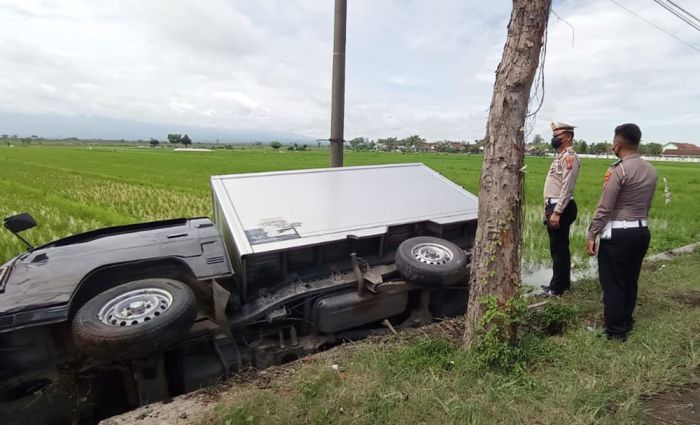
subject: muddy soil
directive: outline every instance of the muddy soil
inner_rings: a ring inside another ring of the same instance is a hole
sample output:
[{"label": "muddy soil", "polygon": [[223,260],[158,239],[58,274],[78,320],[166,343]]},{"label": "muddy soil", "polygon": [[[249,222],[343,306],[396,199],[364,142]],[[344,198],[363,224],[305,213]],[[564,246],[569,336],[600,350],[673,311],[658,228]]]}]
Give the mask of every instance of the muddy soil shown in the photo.
[{"label": "muddy soil", "polygon": [[688,389],[661,394],[654,397],[647,401],[644,411],[645,424],[650,425],[695,425],[700,424],[700,388],[692,388]]},{"label": "muddy soil", "polygon": [[688,292],[677,293],[670,296],[675,301],[687,307],[700,307],[700,291],[686,291]]}]

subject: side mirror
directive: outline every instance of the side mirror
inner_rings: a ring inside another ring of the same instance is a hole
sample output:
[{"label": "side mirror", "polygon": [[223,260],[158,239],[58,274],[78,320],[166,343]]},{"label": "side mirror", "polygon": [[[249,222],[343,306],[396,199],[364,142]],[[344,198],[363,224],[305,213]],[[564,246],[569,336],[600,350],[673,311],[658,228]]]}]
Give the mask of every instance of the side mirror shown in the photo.
[{"label": "side mirror", "polygon": [[3,223],[4,227],[8,229],[11,232],[15,234],[32,228],[36,226],[37,224],[34,218],[30,214],[26,213],[22,213],[20,214],[4,218]]},{"label": "side mirror", "polygon": [[3,223],[4,227],[6,228],[16,236],[24,243],[26,244],[30,251],[34,247],[26,240],[17,233],[33,228],[37,225],[37,224],[34,218],[28,213],[22,213],[17,215],[4,218]]}]

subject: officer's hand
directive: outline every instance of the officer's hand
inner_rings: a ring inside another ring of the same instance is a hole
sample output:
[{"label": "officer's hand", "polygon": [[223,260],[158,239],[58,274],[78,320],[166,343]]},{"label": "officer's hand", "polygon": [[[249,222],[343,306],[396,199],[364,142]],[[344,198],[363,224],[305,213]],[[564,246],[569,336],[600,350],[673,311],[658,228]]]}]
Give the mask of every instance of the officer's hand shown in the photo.
[{"label": "officer's hand", "polygon": [[552,213],[550,217],[549,222],[550,227],[554,229],[558,229],[560,226],[560,214],[555,212],[553,213]]},{"label": "officer's hand", "polygon": [[588,240],[587,243],[587,252],[589,256],[595,256],[596,254],[596,241],[594,240]]}]

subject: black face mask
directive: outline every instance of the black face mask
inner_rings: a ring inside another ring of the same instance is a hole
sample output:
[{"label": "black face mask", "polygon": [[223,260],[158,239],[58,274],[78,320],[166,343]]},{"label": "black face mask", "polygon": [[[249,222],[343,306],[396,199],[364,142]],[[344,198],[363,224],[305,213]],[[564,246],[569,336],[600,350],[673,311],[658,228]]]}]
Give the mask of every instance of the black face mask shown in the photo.
[{"label": "black face mask", "polygon": [[[620,155],[619,155],[621,148],[618,144],[614,143],[611,148],[611,149],[615,155],[616,156],[619,158],[620,158]],[[616,148],[617,146],[617,150]]]},{"label": "black face mask", "polygon": [[551,146],[555,149],[559,149],[561,146],[563,142],[563,140],[557,137],[552,137],[551,142]]}]

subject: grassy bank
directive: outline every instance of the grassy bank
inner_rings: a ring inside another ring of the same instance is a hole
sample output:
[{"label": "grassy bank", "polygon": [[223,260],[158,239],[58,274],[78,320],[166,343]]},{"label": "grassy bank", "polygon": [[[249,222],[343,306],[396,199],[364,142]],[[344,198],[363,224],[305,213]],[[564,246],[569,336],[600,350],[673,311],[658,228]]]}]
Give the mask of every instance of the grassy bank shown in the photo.
[{"label": "grassy bank", "polygon": [[[212,215],[208,178],[212,175],[324,167],[328,165],[328,151],[292,152],[275,152],[271,149],[223,150],[212,152],[175,152],[165,149],[97,147],[91,150],[86,147],[0,147],[0,217],[27,210],[37,218],[40,226],[26,233],[28,239],[37,244],[75,233],[106,226],[167,218]],[[667,250],[700,239],[700,224],[697,220],[697,212],[700,208],[700,166],[696,164],[672,163],[655,163],[659,176],[668,178],[673,196],[671,206],[663,204],[663,184],[658,188],[651,216],[652,252]],[[346,165],[357,165],[411,162],[422,162],[474,193],[477,193],[482,157],[451,154],[406,154],[371,152],[347,152]],[[548,244],[546,232],[542,224],[542,188],[551,158],[528,157],[525,183],[526,199],[524,237],[524,253],[529,260],[538,261],[548,257]],[[584,159],[575,194],[580,216],[572,229],[572,248],[576,261],[584,260],[585,233],[598,200],[602,186],[602,177],[610,160]],[[23,250],[22,244],[8,232],[0,230],[0,264]]]},{"label": "grassy bank", "polygon": [[460,335],[459,321],[440,324],[373,342],[363,342],[319,355],[316,359],[296,364],[293,372],[280,373],[271,379],[238,385],[226,393],[202,424],[371,424],[564,424],[638,424],[643,422],[645,399],[669,389],[700,382],[700,253],[694,253],[663,265],[645,266],[641,280],[636,329],[625,343],[610,341],[586,327],[600,328],[602,320],[599,284],[594,281],[583,282],[559,302],[576,313],[563,335],[550,336],[536,332],[524,335],[521,346],[524,369],[498,372],[484,365],[479,357],[455,347]]}]

